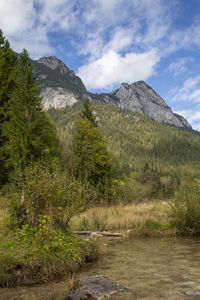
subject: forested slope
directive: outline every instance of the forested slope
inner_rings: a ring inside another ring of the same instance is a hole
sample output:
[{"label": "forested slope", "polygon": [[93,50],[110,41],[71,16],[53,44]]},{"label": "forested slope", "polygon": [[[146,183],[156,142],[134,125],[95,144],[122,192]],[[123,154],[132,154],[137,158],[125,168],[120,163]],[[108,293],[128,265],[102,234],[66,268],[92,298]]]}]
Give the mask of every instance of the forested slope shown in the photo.
[{"label": "forested slope", "polygon": [[[188,132],[171,126],[158,123],[143,115],[119,108],[111,105],[99,103],[93,103],[92,106],[100,128],[108,143],[109,150],[113,155],[119,171],[128,175],[133,171],[143,169],[146,163],[152,168],[156,169],[161,173],[166,175],[170,174],[197,176],[200,172],[200,137],[194,132]],[[73,130],[74,120],[78,117],[81,106],[78,102],[71,107],[67,106],[66,108],[56,109],[52,108],[48,111],[51,117],[57,124],[62,142],[66,151],[69,151]]]}]

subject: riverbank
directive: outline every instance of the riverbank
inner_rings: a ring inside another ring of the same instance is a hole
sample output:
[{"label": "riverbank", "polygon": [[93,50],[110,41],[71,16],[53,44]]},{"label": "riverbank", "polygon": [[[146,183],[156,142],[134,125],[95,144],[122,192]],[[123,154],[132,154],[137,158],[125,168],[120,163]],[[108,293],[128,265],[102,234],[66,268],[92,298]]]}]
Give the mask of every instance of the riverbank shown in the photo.
[{"label": "riverbank", "polygon": [[170,209],[171,200],[167,201],[163,201],[155,200],[155,201],[137,204],[133,203],[125,206],[123,205],[119,205],[108,207],[95,207],[88,210],[79,216],[72,218],[70,225],[74,231],[79,230],[104,231],[119,231],[125,234],[129,234],[137,236],[162,237],[173,237],[177,236],[177,230],[171,223],[171,219],[169,215]]},{"label": "riverbank", "polygon": [[60,278],[69,273],[73,273],[82,265],[89,261],[96,260],[99,255],[100,243],[94,239],[85,240],[72,234],[73,231],[80,230],[101,231],[120,232],[123,236],[148,237],[154,237],[158,238],[167,237],[177,237],[178,231],[171,221],[169,214],[171,201],[155,201],[137,204],[133,203],[125,206],[121,205],[106,207],[94,207],[79,215],[72,218],[69,225],[70,231],[55,230],[47,226],[44,219],[39,228],[35,227],[31,227],[27,224],[16,230],[9,229],[9,215],[6,208],[6,204],[1,206],[0,213],[1,224],[0,229],[1,234],[0,243],[0,286],[12,286],[22,284],[29,284],[46,282],[55,278]]},{"label": "riverbank", "polygon": [[68,274],[77,271],[80,266],[89,261],[97,260],[98,256],[98,243],[94,240],[90,240],[86,241],[67,232],[51,230],[44,232],[39,232],[36,228],[31,228],[26,225],[19,230],[13,233],[9,240],[5,242],[5,239],[1,240],[0,245],[0,286],[12,286],[24,284],[33,284],[46,282],[55,278],[60,278]]},{"label": "riverbank", "polygon": [[99,244],[95,239],[89,240],[85,240],[72,234],[70,231],[56,230],[44,224],[38,228],[39,227],[32,227],[27,224],[23,226],[19,229],[11,227],[9,223],[10,220],[8,210],[6,206],[5,199],[1,199],[0,216],[0,287],[6,286],[27,285],[46,282],[56,278],[60,278],[70,273],[73,273],[77,271],[79,267],[90,261],[93,261],[97,259],[99,255]]}]

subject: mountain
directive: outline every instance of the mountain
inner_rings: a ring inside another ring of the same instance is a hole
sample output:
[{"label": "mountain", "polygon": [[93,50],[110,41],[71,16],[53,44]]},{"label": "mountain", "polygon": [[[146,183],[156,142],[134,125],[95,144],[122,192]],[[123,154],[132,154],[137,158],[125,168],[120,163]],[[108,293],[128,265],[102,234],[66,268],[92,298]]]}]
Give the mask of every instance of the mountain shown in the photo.
[{"label": "mountain", "polygon": [[152,119],[161,123],[172,125],[176,127],[190,129],[191,127],[189,123],[183,117],[173,113],[171,109],[159,95],[149,86],[143,81],[139,81],[131,84],[123,83],[121,84],[120,88],[110,93],[98,94],[94,94],[87,91],[81,79],[75,75],[74,71],[69,69],[62,61],[53,56],[49,57],[43,57],[33,62],[34,70],[34,74],[38,82],[38,84],[41,89],[41,95],[43,99],[43,104],[45,109],[52,107],[59,108],[74,104],[74,103],[84,99],[86,97],[92,101],[97,101],[117,106],[127,110],[135,111],[145,115]]}]

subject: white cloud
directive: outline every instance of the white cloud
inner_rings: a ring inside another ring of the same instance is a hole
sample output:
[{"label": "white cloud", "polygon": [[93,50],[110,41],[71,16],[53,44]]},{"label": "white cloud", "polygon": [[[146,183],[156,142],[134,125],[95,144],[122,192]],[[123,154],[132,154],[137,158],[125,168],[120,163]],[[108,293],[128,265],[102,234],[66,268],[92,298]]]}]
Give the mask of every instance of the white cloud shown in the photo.
[{"label": "white cloud", "polygon": [[198,86],[200,82],[200,76],[195,76],[197,77],[191,77],[186,80],[183,84],[182,87],[176,88],[170,91],[169,93],[172,97],[171,98],[172,101],[179,101],[193,103],[200,103],[200,90]]},{"label": "white cloud", "polygon": [[159,59],[155,50],[154,49],[150,51],[143,53],[127,53],[124,57],[120,54],[113,50],[110,50],[101,57],[79,68],[78,72],[78,76],[80,76],[88,89],[112,88],[113,86],[118,84],[124,81],[131,83],[135,81],[143,79],[144,80],[146,79],[154,73],[154,68]]},{"label": "white cloud", "polygon": [[173,73],[174,76],[177,76],[187,71],[188,73],[188,70],[186,66],[187,63],[192,62],[195,60],[191,57],[184,57],[179,59],[175,62],[173,62],[168,66],[167,70]]},{"label": "white cloud", "polygon": [[195,76],[197,77],[191,77],[186,80],[180,88],[173,89],[169,94],[173,95],[172,100],[175,103],[181,104],[181,108],[185,106],[190,108],[186,109],[176,110],[177,113],[184,116],[187,119],[194,129],[200,131],[200,86],[199,88],[200,82],[200,76]]},{"label": "white cloud", "polygon": [[[27,48],[33,58],[39,57],[43,55],[47,55],[52,53],[55,51],[51,45],[48,35],[50,32],[62,30],[70,27],[69,22],[69,17],[72,7],[70,0],[0,0],[0,27],[10,42],[15,51],[20,52],[23,48]],[[73,20],[73,11],[71,20]]]},{"label": "white cloud", "polygon": [[187,27],[184,29],[179,29],[173,28],[170,33],[167,37],[165,42],[164,43],[165,47],[163,47],[163,54],[166,56],[181,49],[186,49],[186,50],[190,49],[194,49],[194,47],[200,47],[200,19],[198,15],[198,21],[194,20],[193,24],[191,19],[191,25]]},{"label": "white cloud", "polygon": [[[77,46],[77,51],[80,54],[89,55],[89,61],[99,58],[104,54],[110,50],[120,52],[124,50],[131,52],[128,47],[136,48],[143,47],[142,52],[146,52],[155,47],[155,43],[164,37],[170,25],[170,12],[171,4],[166,5],[164,0],[153,0],[153,5],[151,0],[130,0],[125,2],[124,0],[73,0],[0,0],[0,27],[8,38],[16,51],[20,51],[25,46],[33,57],[37,57],[50,54],[57,51],[53,48],[48,34],[54,32],[65,32],[70,34],[71,43]],[[41,42],[41,47],[38,46]]]},{"label": "white cloud", "polygon": [[133,40],[134,33],[133,29],[116,28],[118,29],[115,31],[113,36],[110,42],[109,44],[108,42],[107,48],[110,48],[116,51],[118,51],[122,50],[127,47],[131,45]]},{"label": "white cloud", "polygon": [[1,0],[0,3],[0,16],[1,14],[0,22],[0,26],[4,31],[6,35],[15,35],[18,31],[18,33],[21,32],[26,28],[30,29],[33,25],[34,19],[33,15],[34,13],[33,3],[32,1],[20,0],[14,1],[16,0]]}]

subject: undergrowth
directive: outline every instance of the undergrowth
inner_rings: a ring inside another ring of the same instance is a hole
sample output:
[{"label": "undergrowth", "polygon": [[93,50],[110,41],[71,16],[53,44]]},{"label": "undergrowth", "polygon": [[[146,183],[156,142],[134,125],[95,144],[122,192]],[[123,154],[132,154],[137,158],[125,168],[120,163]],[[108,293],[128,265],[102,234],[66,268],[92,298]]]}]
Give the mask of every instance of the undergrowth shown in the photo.
[{"label": "undergrowth", "polygon": [[93,240],[85,241],[67,232],[63,232],[59,230],[45,230],[39,231],[38,228],[30,227],[28,225],[24,225],[21,229],[18,229],[11,240],[6,242],[0,241],[0,286],[11,286],[19,284],[24,284],[39,283],[66,275],[67,273],[74,272],[85,262],[97,259],[99,247],[98,249],[97,241]]}]

